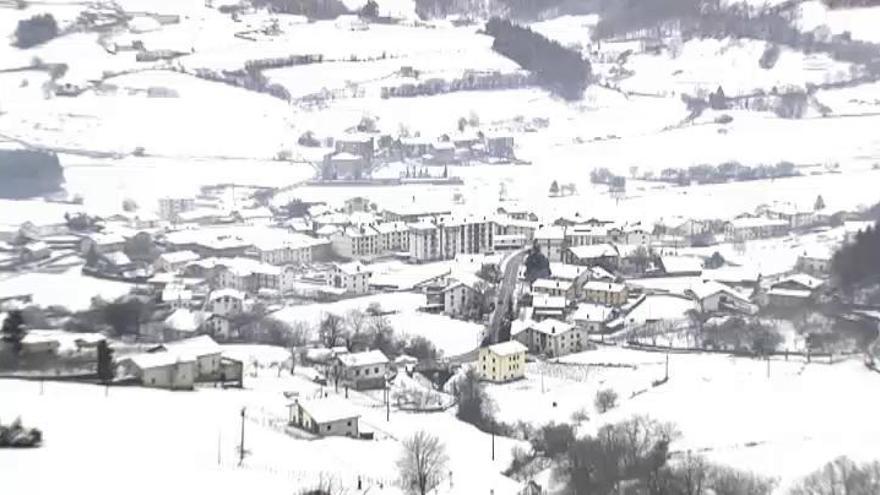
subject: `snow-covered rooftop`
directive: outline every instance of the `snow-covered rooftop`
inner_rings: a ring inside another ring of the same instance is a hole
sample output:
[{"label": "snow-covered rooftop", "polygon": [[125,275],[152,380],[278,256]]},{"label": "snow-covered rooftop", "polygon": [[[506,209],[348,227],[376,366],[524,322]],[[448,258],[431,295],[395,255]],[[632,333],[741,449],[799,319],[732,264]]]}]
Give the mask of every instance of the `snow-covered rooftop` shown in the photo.
[{"label": "snow-covered rooftop", "polygon": [[490,352],[499,356],[508,356],[520,353],[525,353],[527,350],[526,346],[517,341],[512,341],[514,340],[491,345],[487,348]]},{"label": "snow-covered rooftop", "polygon": [[338,358],[343,365],[347,367],[352,367],[368,366],[378,364],[385,364],[389,362],[387,357],[381,350],[372,350],[358,353],[353,353],[340,356]]}]

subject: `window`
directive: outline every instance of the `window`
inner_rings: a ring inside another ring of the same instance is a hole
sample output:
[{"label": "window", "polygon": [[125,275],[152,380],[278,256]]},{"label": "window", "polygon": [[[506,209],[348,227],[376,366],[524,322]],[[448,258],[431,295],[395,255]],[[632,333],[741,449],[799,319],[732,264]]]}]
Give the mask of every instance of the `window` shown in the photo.
[{"label": "window", "polygon": [[331,429],[331,425],[327,425],[326,428],[327,431],[330,431]]},{"label": "window", "polygon": [[350,421],[348,421],[347,424],[347,426],[351,427],[352,426],[352,422]]},{"label": "window", "polygon": [[377,374],[379,373],[379,368],[377,367],[374,368],[374,373]]},{"label": "window", "polygon": [[355,376],[360,376],[360,370],[355,370]]}]

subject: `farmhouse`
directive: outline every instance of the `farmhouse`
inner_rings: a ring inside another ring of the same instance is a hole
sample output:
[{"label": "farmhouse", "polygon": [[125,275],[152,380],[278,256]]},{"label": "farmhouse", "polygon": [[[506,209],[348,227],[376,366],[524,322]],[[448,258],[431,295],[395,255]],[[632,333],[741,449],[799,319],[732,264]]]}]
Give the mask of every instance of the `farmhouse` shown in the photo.
[{"label": "farmhouse", "polygon": [[807,274],[796,274],[784,278],[776,283],[772,284],[767,292],[767,304],[774,307],[795,307],[807,304],[813,300],[817,291],[824,285],[824,281]]},{"label": "farmhouse", "polygon": [[336,288],[343,289],[346,293],[355,294],[366,294],[369,290],[369,285],[372,272],[358,261],[347,263],[338,263],[334,265],[332,276],[332,286]]},{"label": "farmhouse", "polygon": [[373,350],[358,353],[354,353],[337,356],[334,371],[336,377],[343,383],[357,390],[385,388],[385,379],[389,364],[388,358],[380,350]]},{"label": "farmhouse", "polygon": [[628,296],[628,290],[625,284],[611,282],[589,281],[583,287],[586,301],[611,306],[619,306],[626,303]]},{"label": "farmhouse", "polygon": [[170,343],[164,343],[150,349],[149,353],[168,354],[191,357],[195,359],[195,381],[208,381],[220,378],[221,366],[221,348],[210,336],[202,335]]},{"label": "farmhouse", "polygon": [[615,309],[607,306],[591,303],[580,303],[572,315],[572,319],[578,327],[589,333],[601,333],[605,331],[607,322],[614,318],[616,314]]},{"label": "farmhouse", "polygon": [[196,375],[196,359],[191,356],[182,356],[176,353],[159,352],[155,353],[145,353],[128,356],[118,361],[117,370],[117,376],[131,376],[139,380],[144,386],[176,390],[183,389],[188,390],[193,388]]},{"label": "farmhouse", "polygon": [[567,302],[565,297],[550,296],[545,294],[537,294],[533,296],[532,305],[532,319],[539,320],[545,318],[551,318],[563,319],[567,312]]},{"label": "farmhouse", "polygon": [[549,296],[560,297],[565,298],[566,301],[572,301],[576,298],[577,290],[577,286],[573,281],[560,280],[545,278],[535,280],[532,286],[532,290],[533,294],[545,294]]},{"label": "farmhouse", "polygon": [[681,256],[662,256],[659,261],[661,271],[669,276],[699,276],[702,272],[702,263],[698,258]]},{"label": "farmhouse", "polygon": [[601,266],[607,269],[614,269],[619,265],[620,253],[615,245],[604,243],[603,244],[587,245],[578,246],[567,248],[565,252],[564,259],[567,263],[583,266]]},{"label": "farmhouse", "polygon": [[467,315],[475,294],[474,285],[472,281],[468,280],[456,280],[443,289],[443,312],[449,316],[460,317]]},{"label": "farmhouse", "polygon": [[523,378],[525,374],[525,355],[528,349],[521,343],[517,341],[509,341],[480,348],[478,358],[478,371],[481,379],[492,382],[499,383],[507,382]]},{"label": "farmhouse", "polygon": [[701,311],[705,313],[724,311],[729,311],[750,314],[756,313],[757,309],[748,299],[729,286],[715,281],[705,281],[692,285],[689,289],[685,291],[687,295],[694,297]]},{"label": "farmhouse", "polygon": [[337,436],[358,437],[359,433],[358,423],[359,415],[349,404],[340,398],[331,397],[313,400],[297,400],[289,406],[289,424],[314,434],[322,436]]},{"label": "farmhouse", "polygon": [[798,257],[797,264],[798,268],[810,274],[828,274],[831,265],[832,255],[829,249],[817,246],[807,249]]},{"label": "farmhouse", "polygon": [[569,323],[550,318],[530,325],[514,336],[515,340],[526,346],[531,353],[538,354],[544,354],[550,357],[556,357],[584,350],[586,346],[586,331]]}]

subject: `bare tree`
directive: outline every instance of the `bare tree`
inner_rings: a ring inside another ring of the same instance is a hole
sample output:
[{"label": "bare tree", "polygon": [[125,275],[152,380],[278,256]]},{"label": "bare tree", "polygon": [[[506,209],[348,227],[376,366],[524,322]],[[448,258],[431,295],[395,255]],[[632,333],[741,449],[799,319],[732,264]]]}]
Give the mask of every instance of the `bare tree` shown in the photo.
[{"label": "bare tree", "polygon": [[398,467],[400,471],[400,482],[402,489],[408,493],[420,495],[425,495],[431,490],[437,487],[443,479],[446,469],[448,458],[445,451],[445,447],[438,438],[422,430],[403,441],[403,452],[398,462]]},{"label": "bare tree", "polygon": [[344,336],[348,350],[352,351],[357,344],[365,339],[365,331],[368,327],[369,319],[366,313],[358,309],[351,309],[346,313],[344,321],[346,331]]},{"label": "bare tree", "polygon": [[319,329],[319,337],[324,345],[329,348],[337,345],[340,338],[344,338],[345,328],[343,320],[340,316],[332,313],[325,313],[322,317]]},{"label": "bare tree", "polygon": [[844,456],[832,461],[813,473],[809,475],[800,482],[791,490],[790,495],[866,495],[880,493],[880,460],[860,465]]},{"label": "bare tree", "polygon": [[600,390],[596,393],[594,404],[597,411],[601,414],[617,406],[618,394],[611,388]]}]

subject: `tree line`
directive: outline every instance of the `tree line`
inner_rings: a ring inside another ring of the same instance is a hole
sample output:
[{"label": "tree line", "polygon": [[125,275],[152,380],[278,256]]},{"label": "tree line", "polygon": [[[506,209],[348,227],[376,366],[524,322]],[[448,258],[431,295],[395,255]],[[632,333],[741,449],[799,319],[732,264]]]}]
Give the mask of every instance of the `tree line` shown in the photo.
[{"label": "tree line", "polygon": [[877,284],[880,280],[880,223],[856,234],[854,242],[844,245],[833,255],[831,267],[832,274],[838,286],[845,294],[850,295],[861,286]]},{"label": "tree line", "polygon": [[64,181],[63,171],[58,158],[54,153],[30,150],[0,150],[0,198],[20,199],[58,192]]},{"label": "tree line", "polygon": [[589,82],[591,71],[590,63],[583,59],[579,52],[564,47],[558,43],[550,40],[528,28],[520,26],[502,18],[494,17],[486,24],[486,33],[495,38],[492,49],[518,63],[521,67],[534,73],[542,85],[567,100],[579,100]]}]

